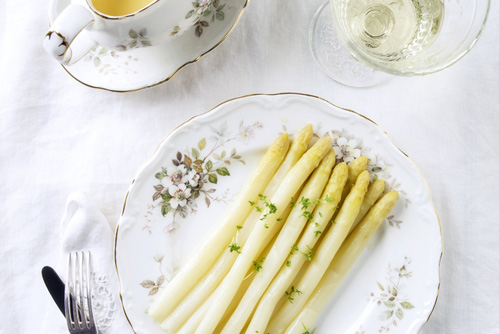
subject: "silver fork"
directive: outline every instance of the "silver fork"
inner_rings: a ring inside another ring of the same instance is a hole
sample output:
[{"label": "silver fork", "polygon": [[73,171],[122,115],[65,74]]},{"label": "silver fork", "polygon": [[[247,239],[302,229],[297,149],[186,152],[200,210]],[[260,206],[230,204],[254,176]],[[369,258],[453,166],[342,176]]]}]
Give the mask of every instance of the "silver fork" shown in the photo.
[{"label": "silver fork", "polygon": [[92,262],[90,252],[77,252],[69,254],[68,261],[68,267],[64,298],[65,314],[69,331],[72,334],[97,334],[97,331],[92,310],[91,286],[92,278]]}]

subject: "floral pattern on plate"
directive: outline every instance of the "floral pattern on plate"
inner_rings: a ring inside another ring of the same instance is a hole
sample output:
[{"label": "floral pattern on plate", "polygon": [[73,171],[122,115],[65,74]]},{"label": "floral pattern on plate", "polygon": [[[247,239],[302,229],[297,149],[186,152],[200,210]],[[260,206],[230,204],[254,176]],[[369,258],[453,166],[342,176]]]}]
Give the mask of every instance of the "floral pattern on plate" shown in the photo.
[{"label": "floral pattern on plate", "polygon": [[[192,3],[194,9],[190,10],[186,15],[186,19],[187,18],[193,17],[194,34],[198,37],[201,37],[205,28],[209,27],[210,24],[209,21],[214,22],[217,20],[222,22],[225,18],[224,7],[225,9],[226,4],[220,4],[220,0],[197,0]],[[181,30],[180,26],[175,26],[171,33],[172,36],[177,35]]]},{"label": "floral pattern on plate", "polygon": [[212,135],[199,140],[197,146],[188,149],[183,153],[178,151],[167,167],[162,167],[161,171],[156,173],[155,178],[161,182],[153,186],[155,191],[152,196],[153,204],[147,209],[161,208],[161,213],[164,217],[171,216],[172,220],[167,229],[172,233],[178,226],[176,217],[186,218],[190,214],[196,213],[199,198],[202,194],[207,209],[213,201],[223,201],[223,198],[215,196],[217,183],[220,177],[230,176],[231,164],[235,162],[246,163],[235,147],[230,150],[226,149],[227,145],[234,140],[247,141],[255,135],[255,131],[263,127],[262,123],[258,122],[248,125],[241,121],[236,136],[227,137],[228,127],[227,122],[222,123],[218,128],[210,127]]},{"label": "floral pattern on plate", "polygon": [[405,312],[414,309],[414,305],[409,301],[409,297],[403,293],[404,280],[409,280],[412,276],[412,272],[408,270],[412,260],[405,256],[403,264],[394,268],[389,263],[387,270],[386,279],[384,284],[377,282],[379,291],[370,293],[371,300],[376,302],[380,306],[384,308],[384,310],[380,315],[380,320],[386,323],[377,331],[380,333],[389,333],[392,326],[398,326],[398,321],[404,320]]},{"label": "floral pattern on plate", "polygon": [[92,63],[95,70],[97,70],[99,74],[106,76],[111,75],[118,75],[119,73],[136,74],[138,73],[136,69],[133,68],[133,63],[138,61],[138,58],[131,55],[125,55],[124,53],[118,52],[99,46],[91,49],[89,53],[84,57],[82,61]]}]

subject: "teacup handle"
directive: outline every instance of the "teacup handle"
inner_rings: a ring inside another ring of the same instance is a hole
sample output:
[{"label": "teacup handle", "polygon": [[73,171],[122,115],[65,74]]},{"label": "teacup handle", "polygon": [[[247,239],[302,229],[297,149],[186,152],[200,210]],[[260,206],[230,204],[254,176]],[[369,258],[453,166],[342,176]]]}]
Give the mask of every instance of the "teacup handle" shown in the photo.
[{"label": "teacup handle", "polygon": [[[94,17],[90,11],[81,5],[77,4],[69,4],[61,13],[52,24],[44,39],[43,44],[46,51],[64,65],[72,65],[91,50],[91,48],[97,46],[96,42],[80,33],[90,24],[94,22]],[[72,44],[75,38],[80,35],[75,43]]]}]

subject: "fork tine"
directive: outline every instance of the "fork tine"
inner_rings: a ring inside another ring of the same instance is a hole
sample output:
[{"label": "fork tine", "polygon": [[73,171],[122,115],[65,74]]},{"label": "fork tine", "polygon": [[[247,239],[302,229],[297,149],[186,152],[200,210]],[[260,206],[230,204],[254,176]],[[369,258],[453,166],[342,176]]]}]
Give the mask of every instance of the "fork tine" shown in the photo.
[{"label": "fork tine", "polygon": [[86,297],[87,303],[88,317],[86,318],[88,322],[87,321],[87,325],[90,329],[91,328],[95,327],[95,325],[92,308],[92,274],[93,270],[92,265],[92,260],[90,251],[88,251],[87,254],[88,255],[85,262],[86,266],[86,283],[85,287],[86,291],[85,291],[87,298]]},{"label": "fork tine", "polygon": [[75,276],[76,301],[78,306],[77,311],[78,309],[77,316],[77,326],[81,329],[86,328],[85,320],[86,318],[86,314],[84,305],[83,284],[84,284],[83,279],[83,268],[84,254],[85,253],[81,252],[81,258],[78,252],[75,253],[75,260],[76,264],[75,267],[76,271]]},{"label": "fork tine", "polygon": [[92,309],[92,261],[90,251],[84,252],[69,253],[68,260],[68,264],[66,284],[64,296],[65,312],[68,328],[71,334],[98,334],[94,319]]},{"label": "fork tine", "polygon": [[68,262],[66,282],[65,289],[64,303],[65,307],[65,314],[68,328],[75,329],[74,322],[75,316],[74,312],[76,308],[74,304],[72,296],[73,294],[73,272],[72,257],[70,252],[68,258]]}]

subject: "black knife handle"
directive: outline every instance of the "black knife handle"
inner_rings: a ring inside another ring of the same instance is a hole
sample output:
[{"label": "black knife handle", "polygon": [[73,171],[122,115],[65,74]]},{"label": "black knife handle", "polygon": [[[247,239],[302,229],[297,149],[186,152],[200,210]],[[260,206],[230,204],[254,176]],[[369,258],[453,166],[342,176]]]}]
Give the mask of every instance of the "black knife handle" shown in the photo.
[{"label": "black knife handle", "polygon": [[42,268],[42,277],[49,292],[59,309],[63,315],[65,314],[64,307],[64,290],[65,286],[63,282],[53,268],[49,267],[50,266],[46,266]]}]

